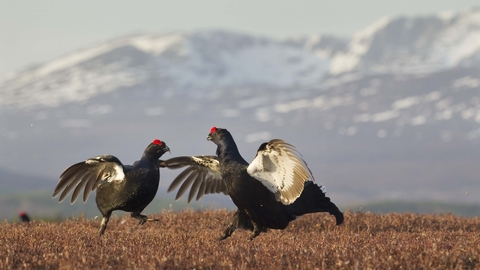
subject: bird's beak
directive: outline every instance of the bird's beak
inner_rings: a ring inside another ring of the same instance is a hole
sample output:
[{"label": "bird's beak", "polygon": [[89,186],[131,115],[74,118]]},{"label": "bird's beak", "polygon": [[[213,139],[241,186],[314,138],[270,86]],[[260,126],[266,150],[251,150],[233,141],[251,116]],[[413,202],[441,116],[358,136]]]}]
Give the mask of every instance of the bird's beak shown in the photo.
[{"label": "bird's beak", "polygon": [[169,152],[170,153],[171,153],[170,149],[167,145],[165,150]]},{"label": "bird's beak", "polygon": [[213,141],[212,140],[211,134],[209,134],[206,139],[209,141]]}]

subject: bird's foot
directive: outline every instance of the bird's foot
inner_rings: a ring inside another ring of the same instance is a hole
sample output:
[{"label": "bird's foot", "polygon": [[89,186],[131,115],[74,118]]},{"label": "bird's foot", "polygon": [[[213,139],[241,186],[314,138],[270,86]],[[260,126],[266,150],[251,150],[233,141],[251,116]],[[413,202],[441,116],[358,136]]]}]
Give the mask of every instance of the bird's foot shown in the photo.
[{"label": "bird's foot", "polygon": [[146,221],[147,223],[148,218],[147,216],[137,213],[132,213],[131,215],[132,217],[137,219],[138,220],[138,224],[143,225]]},{"label": "bird's foot", "polygon": [[150,222],[158,222],[161,220],[153,218],[148,218],[147,221]]},{"label": "bird's foot", "polygon": [[225,228],[223,235],[219,240],[224,240],[232,235],[232,234],[235,230],[236,229],[232,226],[229,226],[229,228],[228,226],[226,230]]},{"label": "bird's foot", "polygon": [[250,236],[249,239],[249,241],[251,241],[255,238],[260,234],[260,231],[255,230]]},{"label": "bird's foot", "polygon": [[149,222],[156,221],[160,221],[159,219],[149,218],[145,215],[142,215],[138,213],[132,213],[131,216],[132,217],[138,220],[140,225],[142,225],[148,221]]},{"label": "bird's foot", "polygon": [[104,234],[106,227],[107,226],[101,226],[100,230],[99,231],[100,236],[102,236]]},{"label": "bird's foot", "polygon": [[221,241],[226,239],[231,236],[227,234],[223,234],[219,239]]}]

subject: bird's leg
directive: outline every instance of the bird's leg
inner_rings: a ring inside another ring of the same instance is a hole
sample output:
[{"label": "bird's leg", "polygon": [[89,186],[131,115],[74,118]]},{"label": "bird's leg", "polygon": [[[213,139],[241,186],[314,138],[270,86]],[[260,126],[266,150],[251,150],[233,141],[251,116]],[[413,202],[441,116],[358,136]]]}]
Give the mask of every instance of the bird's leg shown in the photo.
[{"label": "bird's leg", "polygon": [[237,210],[234,215],[232,219],[232,220],[228,226],[224,231],[223,236],[219,240],[223,240],[231,236],[233,232],[237,229],[243,229],[248,230],[257,231],[255,236],[256,236],[261,233],[259,232],[266,231],[266,228],[262,227],[256,227],[253,222],[250,218],[248,214],[246,212],[239,210]]},{"label": "bird's leg", "polygon": [[329,211],[328,211],[330,214],[335,216],[336,221],[336,225],[341,225],[344,221],[344,217],[343,213],[339,210],[335,204],[331,203],[330,204]]},{"label": "bird's leg", "polygon": [[141,213],[136,213],[132,212],[131,215],[131,217],[136,218],[138,221],[139,219],[139,224],[142,225],[146,222],[159,221],[159,219],[148,218],[147,216],[143,215],[139,214]]},{"label": "bird's leg", "polygon": [[249,240],[250,241],[251,241],[261,233],[262,229],[263,228],[261,228],[254,222],[252,222],[253,226],[253,233],[250,235]]},{"label": "bird's leg", "polygon": [[235,222],[231,222],[229,225],[224,231],[223,236],[219,239],[222,240],[223,240],[231,236],[232,234],[236,229],[236,225],[233,223]]},{"label": "bird's leg", "polygon": [[101,237],[104,233],[106,229],[107,225],[107,224],[109,221],[110,215],[111,217],[111,212],[110,212],[105,215],[104,214],[101,222],[100,230],[99,231]]},{"label": "bird's leg", "polygon": [[244,227],[244,223],[247,223],[248,217],[245,213],[237,209],[237,210],[234,214],[232,220],[228,226],[224,231],[223,236],[219,240],[223,240],[231,236],[234,231],[238,228],[240,227]]}]

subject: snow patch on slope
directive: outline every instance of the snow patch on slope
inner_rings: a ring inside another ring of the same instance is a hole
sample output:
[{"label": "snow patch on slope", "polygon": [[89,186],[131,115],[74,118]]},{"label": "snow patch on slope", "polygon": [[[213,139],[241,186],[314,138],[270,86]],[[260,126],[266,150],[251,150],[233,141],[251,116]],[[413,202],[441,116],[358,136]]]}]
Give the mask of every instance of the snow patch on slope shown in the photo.
[{"label": "snow patch on slope", "polygon": [[391,21],[391,19],[387,17],[384,17],[371,25],[365,29],[358,32],[354,35],[350,44],[348,51],[344,53],[340,53],[334,56],[331,62],[330,69],[331,74],[335,75],[351,71],[357,68],[361,60],[361,57],[370,49],[371,43],[377,32],[385,28]]},{"label": "snow patch on slope", "polygon": [[458,66],[471,66],[480,64],[480,10],[474,9],[457,13],[447,12],[441,13],[435,16],[410,18],[401,17],[396,19],[383,18],[365,29],[356,33],[353,37],[348,49],[344,52],[337,53],[331,60],[330,73],[334,75],[355,71],[384,73],[389,72],[400,73],[433,72]]}]

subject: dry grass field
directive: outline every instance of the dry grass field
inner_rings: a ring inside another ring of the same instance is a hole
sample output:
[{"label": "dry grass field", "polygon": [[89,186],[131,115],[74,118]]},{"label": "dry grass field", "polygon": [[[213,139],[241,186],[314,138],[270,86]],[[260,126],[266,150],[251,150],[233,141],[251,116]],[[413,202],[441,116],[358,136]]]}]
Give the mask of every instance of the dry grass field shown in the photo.
[{"label": "dry grass field", "polygon": [[237,231],[229,238],[223,241],[217,240],[233,213],[225,210],[168,212],[155,215],[159,222],[138,225],[135,220],[119,212],[120,216],[111,220],[104,236],[98,237],[99,220],[73,219],[58,223],[35,221],[29,224],[3,222],[0,226],[0,269],[215,269],[480,269],[480,218],[466,218],[450,215],[438,215],[346,213],[344,225],[336,227],[333,217],[326,214],[311,214],[292,222],[286,230],[270,230],[250,242],[248,238],[250,231]]}]

